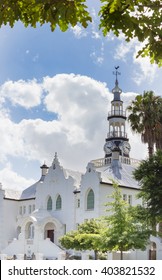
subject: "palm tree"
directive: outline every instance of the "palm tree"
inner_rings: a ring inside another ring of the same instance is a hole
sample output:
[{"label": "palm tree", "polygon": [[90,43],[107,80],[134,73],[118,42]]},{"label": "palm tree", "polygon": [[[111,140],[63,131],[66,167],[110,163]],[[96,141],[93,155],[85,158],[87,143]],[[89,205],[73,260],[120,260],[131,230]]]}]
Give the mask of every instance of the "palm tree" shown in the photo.
[{"label": "palm tree", "polygon": [[155,144],[157,149],[162,149],[162,98],[159,96],[155,96],[154,92],[152,91],[145,91],[143,95],[137,95],[134,101],[132,101],[131,105],[127,108],[130,113],[128,120],[130,123],[131,127],[133,131],[141,134],[141,139],[143,143],[147,143],[148,145],[148,149],[149,157],[153,156],[154,150],[154,146]]},{"label": "palm tree", "polygon": [[162,108],[161,106],[160,118],[160,122],[156,124],[156,132],[157,130],[156,135],[156,150],[162,150]]}]

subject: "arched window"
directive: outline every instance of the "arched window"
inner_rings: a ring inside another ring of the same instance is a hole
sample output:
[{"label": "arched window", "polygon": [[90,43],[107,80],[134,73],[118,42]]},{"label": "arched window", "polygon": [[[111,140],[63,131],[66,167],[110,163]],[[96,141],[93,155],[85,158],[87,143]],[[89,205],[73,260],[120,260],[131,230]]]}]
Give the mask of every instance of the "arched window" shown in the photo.
[{"label": "arched window", "polygon": [[87,210],[93,210],[94,208],[94,193],[92,189],[90,190],[89,191],[87,195]]},{"label": "arched window", "polygon": [[32,211],[32,207],[33,206],[29,205],[29,215]]},{"label": "arched window", "polygon": [[56,201],[56,210],[58,210],[62,208],[62,200],[60,195],[58,195]]},{"label": "arched window", "polygon": [[49,197],[47,203],[47,210],[52,210],[52,199],[53,198]]}]

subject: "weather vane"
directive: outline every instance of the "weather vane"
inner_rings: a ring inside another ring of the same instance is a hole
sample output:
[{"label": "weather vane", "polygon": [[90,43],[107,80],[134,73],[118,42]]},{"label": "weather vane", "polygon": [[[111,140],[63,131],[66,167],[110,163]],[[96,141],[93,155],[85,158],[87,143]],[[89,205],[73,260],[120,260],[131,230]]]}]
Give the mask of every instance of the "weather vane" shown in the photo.
[{"label": "weather vane", "polygon": [[116,82],[117,80],[117,76],[121,74],[122,73],[118,72],[119,66],[117,66],[115,67],[116,71],[114,72],[113,70],[113,74],[116,75]]},{"label": "weather vane", "polygon": [[118,72],[119,66],[115,66],[115,69],[116,71],[112,73],[116,76],[116,81],[118,76],[119,75],[122,73]]}]

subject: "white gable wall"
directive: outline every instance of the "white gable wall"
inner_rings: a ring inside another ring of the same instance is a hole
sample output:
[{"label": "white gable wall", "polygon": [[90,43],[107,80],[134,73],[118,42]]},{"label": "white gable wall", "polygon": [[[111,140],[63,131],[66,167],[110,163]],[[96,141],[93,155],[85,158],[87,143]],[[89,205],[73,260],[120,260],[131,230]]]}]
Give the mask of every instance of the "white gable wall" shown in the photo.
[{"label": "white gable wall", "polygon": [[[87,172],[82,177],[81,184],[80,203],[80,208],[78,212],[77,210],[77,215],[76,220],[78,224],[79,224],[85,221],[84,220],[88,219],[97,218],[99,215],[99,190],[100,180],[98,172],[97,172],[92,169],[89,171],[87,168]],[[87,195],[90,189],[92,189],[94,193],[95,198],[94,209],[92,210],[87,210]]]},{"label": "white gable wall", "polygon": [[[51,212],[53,216],[57,219],[63,224],[65,225],[67,231],[71,230],[74,226],[74,192],[73,194],[74,188],[74,181],[71,177],[67,178],[66,178],[64,173],[61,167],[57,165],[56,169],[50,168],[48,173],[45,178],[44,182],[40,183],[37,187],[36,196],[36,208],[39,209],[44,208],[42,209],[47,209],[47,201],[49,197],[49,195],[52,199],[52,208]],[[58,196],[59,195],[60,195],[62,200],[62,205],[61,209],[56,210],[56,200]]]}]

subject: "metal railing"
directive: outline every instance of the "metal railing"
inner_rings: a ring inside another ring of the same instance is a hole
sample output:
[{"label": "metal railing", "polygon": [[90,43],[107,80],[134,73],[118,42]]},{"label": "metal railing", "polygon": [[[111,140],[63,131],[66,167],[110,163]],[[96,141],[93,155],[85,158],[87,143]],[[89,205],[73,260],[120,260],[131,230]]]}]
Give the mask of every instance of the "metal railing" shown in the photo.
[{"label": "metal railing", "polygon": [[124,110],[112,110],[108,112],[108,117],[115,116],[122,116],[126,117],[126,111]]},{"label": "metal railing", "polygon": [[109,132],[107,135],[107,138],[112,138],[113,137],[118,138],[122,137],[123,138],[127,138],[127,133],[126,133],[122,131],[111,131],[113,132]]}]

